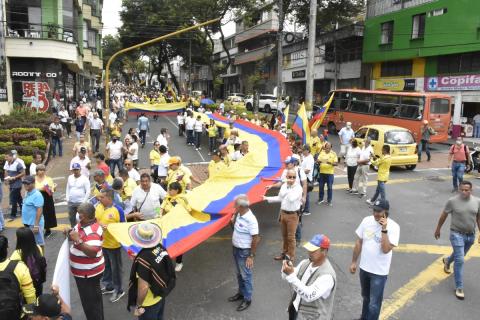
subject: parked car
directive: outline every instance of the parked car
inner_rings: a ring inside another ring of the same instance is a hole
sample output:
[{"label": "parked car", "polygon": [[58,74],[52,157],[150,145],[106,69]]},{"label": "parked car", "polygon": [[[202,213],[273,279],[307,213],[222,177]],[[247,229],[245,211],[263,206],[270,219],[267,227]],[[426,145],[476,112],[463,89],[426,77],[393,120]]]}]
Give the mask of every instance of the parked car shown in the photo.
[{"label": "parked car", "polygon": [[237,102],[239,101],[243,101],[245,97],[245,95],[241,93],[229,93],[227,97],[227,101],[233,101]]},{"label": "parked car", "polygon": [[[271,94],[260,94],[259,101],[259,110],[260,110],[266,113],[271,113],[272,111],[277,109],[277,97]],[[254,101],[253,96],[249,96],[247,97],[249,98],[245,97],[245,105],[248,111],[253,111],[254,107]]]},{"label": "parked car", "polygon": [[379,157],[382,153],[382,149],[384,145],[389,145],[392,162],[391,166],[404,166],[409,170],[415,169],[418,161],[418,149],[413,134],[408,129],[396,126],[388,125],[368,125],[360,128],[355,132],[355,139],[362,145],[366,137],[370,138],[375,157]]}]

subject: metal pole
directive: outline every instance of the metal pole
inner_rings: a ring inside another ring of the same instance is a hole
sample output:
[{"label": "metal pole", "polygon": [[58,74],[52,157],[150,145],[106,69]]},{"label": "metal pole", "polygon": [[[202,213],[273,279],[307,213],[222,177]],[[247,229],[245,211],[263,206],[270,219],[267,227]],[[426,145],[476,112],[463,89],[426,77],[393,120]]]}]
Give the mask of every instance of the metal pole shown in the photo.
[{"label": "metal pole", "polygon": [[[278,18],[279,22],[277,36],[277,106],[275,114],[278,116],[279,108],[280,103],[283,91],[282,88],[283,58],[283,49],[282,45],[283,29],[284,20],[283,7],[283,0],[278,0]],[[288,117],[287,121],[288,123]]]},{"label": "metal pole", "polygon": [[192,78],[191,80],[192,74],[192,53],[191,48],[192,50],[191,42],[191,38],[189,41],[189,76],[188,93],[190,97],[192,94]]},{"label": "metal pole", "polygon": [[336,36],[336,32],[338,27],[338,23],[335,23],[335,25],[333,33],[334,51],[334,90],[338,89],[337,88],[338,81],[337,56],[337,47]]},{"label": "metal pole", "polygon": [[314,68],[315,52],[316,30],[317,4],[317,0],[310,0],[309,28],[308,40],[307,61],[307,71],[305,103],[306,109],[310,114],[312,110],[314,79]]},{"label": "metal pole", "polygon": [[[203,27],[204,26],[217,22],[221,20],[220,18],[216,18],[193,26],[182,29],[176,31],[141,43],[124,49],[120,50],[111,56],[107,63],[105,70],[105,105],[107,121],[108,121],[110,109],[109,106],[109,93],[110,67],[112,62],[120,55],[127,52],[146,46],[153,44],[171,37],[180,34]],[[106,139],[108,142],[108,135]]]}]

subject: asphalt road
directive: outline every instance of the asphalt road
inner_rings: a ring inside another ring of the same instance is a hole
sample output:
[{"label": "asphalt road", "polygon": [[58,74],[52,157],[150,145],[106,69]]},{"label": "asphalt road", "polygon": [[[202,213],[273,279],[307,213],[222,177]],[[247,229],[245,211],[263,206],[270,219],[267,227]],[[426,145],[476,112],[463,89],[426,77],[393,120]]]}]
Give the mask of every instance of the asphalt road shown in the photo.
[{"label": "asphalt road", "polygon": [[[387,187],[387,196],[391,204],[391,216],[401,227],[400,242],[402,246],[394,250],[392,265],[385,292],[383,315],[390,319],[475,319],[479,315],[477,302],[480,298],[480,276],[478,272],[480,265],[479,244],[474,245],[475,256],[465,263],[465,301],[458,301],[454,296],[453,276],[445,277],[439,260],[443,253],[449,252],[448,226],[444,226],[441,239],[437,241],[433,239],[433,232],[439,215],[445,202],[451,195],[449,170],[432,170],[412,171],[394,169]],[[178,275],[177,286],[167,299],[166,319],[273,319],[287,319],[286,309],[291,294],[287,283],[281,280],[279,263],[272,259],[280,250],[281,238],[277,217],[279,206],[260,203],[251,207],[259,220],[261,237],[254,268],[254,291],[252,307],[241,313],[236,312],[236,304],[227,302],[227,298],[236,292],[236,280],[231,250],[231,230],[228,226],[207,241],[185,254],[183,270]],[[364,217],[372,213],[363,199],[345,193],[346,177],[336,177],[332,208],[316,205],[316,190],[311,196],[311,215],[304,218],[303,235],[304,241],[317,233],[325,233],[331,238],[332,246],[329,252],[329,257],[337,273],[337,290],[335,302],[335,319],[354,319],[359,317],[361,309],[361,299],[358,275],[351,275],[348,271],[355,237],[354,230]],[[174,123],[161,116],[157,122],[152,122],[152,129],[146,141],[152,142],[159,133],[161,127],[166,127],[171,133],[170,151],[172,155],[179,154],[186,163],[209,161],[206,138],[200,153],[185,145],[184,138],[179,138]],[[105,319],[133,319],[126,309],[126,297],[113,305],[104,297]],[[54,237],[47,240],[48,276],[52,276],[57,252],[63,237],[57,232]],[[72,297],[74,319],[84,319],[75,284],[72,279]],[[148,154],[151,148],[151,142],[140,153],[140,167],[149,167]],[[124,288],[128,288],[128,279],[130,264],[125,253],[123,270]],[[8,229],[6,233],[14,244],[14,229]],[[306,257],[306,252],[299,247],[297,257]],[[434,152],[445,152],[446,147],[437,145]],[[478,180],[473,180],[476,192],[480,195]],[[124,128],[135,127],[135,122],[131,120]],[[371,195],[374,190],[372,185],[367,191]],[[370,179],[375,181],[375,174]]]}]

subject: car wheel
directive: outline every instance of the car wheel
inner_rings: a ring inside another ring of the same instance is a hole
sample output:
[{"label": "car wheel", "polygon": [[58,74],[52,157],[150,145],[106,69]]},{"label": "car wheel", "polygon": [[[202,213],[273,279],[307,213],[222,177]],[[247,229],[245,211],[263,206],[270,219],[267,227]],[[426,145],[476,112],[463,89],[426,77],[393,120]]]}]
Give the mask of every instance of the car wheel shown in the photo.
[{"label": "car wheel", "polygon": [[329,134],[337,134],[337,132],[336,127],[334,122],[329,122],[327,127]]},{"label": "car wheel", "polygon": [[406,165],[406,169],[409,170],[414,170],[416,167],[416,165]]},{"label": "car wheel", "polygon": [[253,107],[251,103],[247,103],[246,105],[246,109],[249,111],[253,111]]},{"label": "car wheel", "polygon": [[271,109],[270,104],[269,106],[268,104],[264,106],[264,112],[266,113],[270,113],[271,111]]}]

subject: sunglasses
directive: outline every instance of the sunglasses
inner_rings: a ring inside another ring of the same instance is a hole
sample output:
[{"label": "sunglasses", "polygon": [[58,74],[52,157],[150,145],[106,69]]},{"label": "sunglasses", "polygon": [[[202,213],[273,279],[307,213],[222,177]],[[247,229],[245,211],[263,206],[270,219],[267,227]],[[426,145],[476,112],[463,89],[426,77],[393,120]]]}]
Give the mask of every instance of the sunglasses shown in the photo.
[{"label": "sunglasses", "polygon": [[290,179],[296,179],[296,176],[288,176],[285,178]]}]

